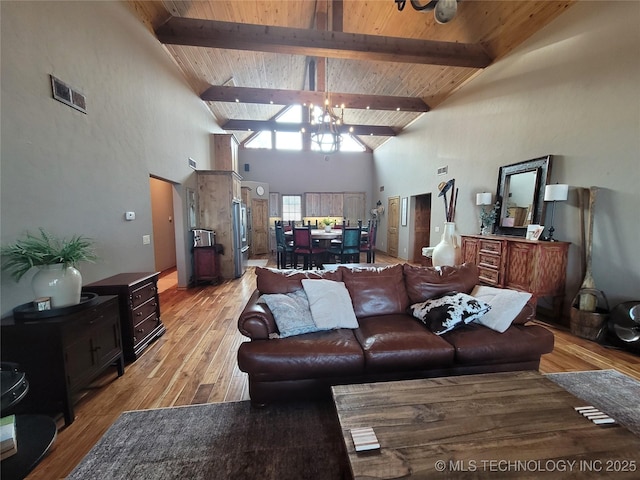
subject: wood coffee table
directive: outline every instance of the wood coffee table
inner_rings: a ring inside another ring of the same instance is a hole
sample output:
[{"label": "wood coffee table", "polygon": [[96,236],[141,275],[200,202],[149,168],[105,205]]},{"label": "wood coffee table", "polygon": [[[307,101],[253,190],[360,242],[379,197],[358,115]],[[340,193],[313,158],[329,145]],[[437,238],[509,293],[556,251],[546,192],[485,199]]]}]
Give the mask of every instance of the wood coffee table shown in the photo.
[{"label": "wood coffee table", "polygon": [[[433,478],[588,478],[640,478],[640,438],[618,424],[610,426],[598,426],[575,411],[573,407],[588,405],[536,371],[526,371],[331,387],[354,479]],[[359,427],[372,427],[382,448],[369,452],[355,452],[350,430]]]}]

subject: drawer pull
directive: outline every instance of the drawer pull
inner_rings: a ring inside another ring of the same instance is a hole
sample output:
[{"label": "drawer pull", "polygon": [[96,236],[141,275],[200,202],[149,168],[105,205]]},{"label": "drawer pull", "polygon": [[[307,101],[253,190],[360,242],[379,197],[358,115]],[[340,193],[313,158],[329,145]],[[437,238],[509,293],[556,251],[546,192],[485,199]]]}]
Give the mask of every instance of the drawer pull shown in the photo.
[{"label": "drawer pull", "polygon": [[135,330],[139,333],[144,333],[144,329],[139,328],[140,329]]},{"label": "drawer pull", "polygon": [[137,311],[136,316],[142,316],[142,312],[138,312]]},{"label": "drawer pull", "polygon": [[142,295],[138,294],[139,295],[135,295],[134,298],[137,299],[143,298],[142,297]]}]

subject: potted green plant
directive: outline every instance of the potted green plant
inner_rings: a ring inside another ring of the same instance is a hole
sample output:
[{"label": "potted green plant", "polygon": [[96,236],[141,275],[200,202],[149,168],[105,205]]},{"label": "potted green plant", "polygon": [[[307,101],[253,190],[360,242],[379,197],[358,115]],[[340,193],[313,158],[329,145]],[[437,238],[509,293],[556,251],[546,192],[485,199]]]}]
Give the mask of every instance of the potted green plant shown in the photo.
[{"label": "potted green plant", "polygon": [[327,231],[327,232],[331,231],[332,225],[336,222],[334,221],[333,221],[329,218],[328,217],[321,220],[321,222],[324,226],[325,231]]},{"label": "potted green plant", "polygon": [[480,213],[481,227],[481,234],[485,235],[490,233],[493,225],[495,222],[499,208],[499,202],[496,202],[493,206],[491,210],[485,210],[484,205]]},{"label": "potted green plant", "polygon": [[33,266],[39,268],[32,280],[32,285],[36,298],[47,297],[51,298],[51,306],[55,308],[71,305],[79,304],[82,284],[82,276],[76,268],[77,264],[83,261],[94,262],[97,258],[93,248],[94,241],[81,235],[75,235],[69,238],[58,238],[40,227],[38,236],[27,232],[24,237],[9,245],[3,246],[0,250],[2,258],[2,270],[7,271],[17,283]]}]

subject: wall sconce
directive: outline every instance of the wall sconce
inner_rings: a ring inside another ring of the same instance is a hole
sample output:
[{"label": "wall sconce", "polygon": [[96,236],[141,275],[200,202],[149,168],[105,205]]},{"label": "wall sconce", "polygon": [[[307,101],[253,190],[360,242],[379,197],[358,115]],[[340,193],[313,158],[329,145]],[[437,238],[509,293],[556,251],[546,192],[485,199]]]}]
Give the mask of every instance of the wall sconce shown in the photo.
[{"label": "wall sconce", "polygon": [[378,215],[380,215],[384,214],[385,209],[383,205],[382,207],[382,203],[379,199],[376,204],[376,208]]},{"label": "wall sconce", "polygon": [[553,202],[552,206],[551,219],[548,238],[547,236],[544,240],[551,241],[556,241],[553,237],[554,230],[555,230],[553,225],[554,221],[555,205],[557,201],[566,201],[568,197],[568,184],[554,184],[545,186],[544,202]]}]

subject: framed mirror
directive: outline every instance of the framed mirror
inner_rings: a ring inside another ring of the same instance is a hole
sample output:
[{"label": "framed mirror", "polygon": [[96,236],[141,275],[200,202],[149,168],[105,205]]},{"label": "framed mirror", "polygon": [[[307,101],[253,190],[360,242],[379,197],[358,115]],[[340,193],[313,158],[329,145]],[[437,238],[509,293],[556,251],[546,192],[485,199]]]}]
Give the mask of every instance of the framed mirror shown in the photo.
[{"label": "framed mirror", "polygon": [[197,211],[196,198],[195,191],[190,188],[186,188],[187,209],[187,213],[188,225],[189,229],[196,229],[196,219]]},{"label": "framed mirror", "polygon": [[551,154],[543,157],[500,167],[497,189],[497,199],[500,203],[500,209],[498,218],[494,227],[494,233],[499,235],[522,236],[526,235],[528,224],[540,224],[544,218],[545,210],[544,194],[545,188],[550,178],[552,159]]}]

